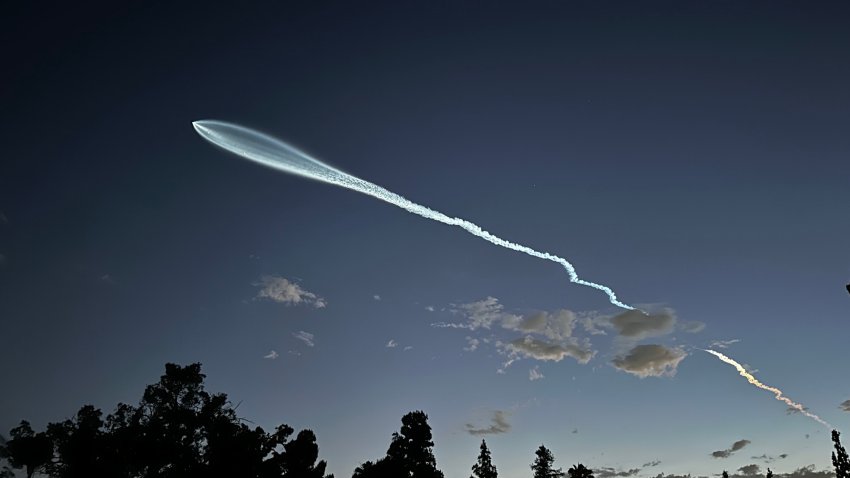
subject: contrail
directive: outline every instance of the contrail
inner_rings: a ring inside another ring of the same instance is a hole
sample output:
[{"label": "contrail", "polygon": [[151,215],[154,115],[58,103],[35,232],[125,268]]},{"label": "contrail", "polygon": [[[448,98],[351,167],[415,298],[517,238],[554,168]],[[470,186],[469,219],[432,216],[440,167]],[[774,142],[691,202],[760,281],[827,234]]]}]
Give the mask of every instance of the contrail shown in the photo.
[{"label": "contrail", "polygon": [[807,411],[803,405],[795,402],[785,397],[782,391],[777,388],[766,385],[762,383],[751,374],[742,366],[739,363],[723,354],[713,350],[700,349],[715,356],[722,361],[735,367],[741,376],[742,376],[751,384],[757,387],[770,392],[774,394],[776,399],[785,403],[790,407],[795,409],[806,416],[814,420],[832,430],[834,427],[816,415]]},{"label": "contrail", "polygon": [[571,282],[600,290],[607,295],[610,303],[624,309],[635,310],[635,308],[620,301],[612,289],[604,285],[580,279],[571,263],[565,259],[546,252],[540,252],[528,247],[497,237],[473,223],[456,217],[452,217],[413,202],[384,188],[336,169],[316,159],[277,139],[256,131],[234,124],[211,120],[193,122],[194,129],[206,140],[226,150],[253,161],[278,170],[347,188],[379,199],[426,218],[450,225],[457,226],[478,237],[498,246],[524,253],[528,255],[558,263],[566,269]]}]

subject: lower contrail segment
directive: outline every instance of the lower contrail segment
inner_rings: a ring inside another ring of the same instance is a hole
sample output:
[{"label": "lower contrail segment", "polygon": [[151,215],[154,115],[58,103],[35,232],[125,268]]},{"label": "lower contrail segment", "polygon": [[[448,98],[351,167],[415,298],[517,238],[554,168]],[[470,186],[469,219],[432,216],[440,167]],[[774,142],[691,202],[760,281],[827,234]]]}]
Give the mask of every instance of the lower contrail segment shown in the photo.
[{"label": "lower contrail segment", "polygon": [[757,387],[770,392],[774,394],[776,399],[784,403],[808,417],[814,420],[828,428],[831,429],[834,427],[815,414],[811,413],[801,404],[795,402],[785,397],[782,391],[777,388],[766,385],[762,383],[751,374],[739,363],[723,354],[712,350],[702,350],[713,355],[722,361],[735,367],[741,376],[742,376],[751,384]]},{"label": "lower contrail segment", "polygon": [[571,263],[565,259],[546,252],[540,252],[523,245],[517,244],[498,237],[484,230],[479,226],[463,219],[452,217],[413,202],[384,188],[336,169],[318,160],[275,138],[241,126],[225,122],[207,120],[193,122],[194,129],[206,140],[226,150],[253,161],[278,170],[347,188],[379,199],[426,218],[450,225],[457,226],[478,237],[498,246],[524,253],[528,255],[558,263],[566,269],[571,282],[600,290],[608,296],[610,303],[624,309],[633,310],[636,308],[619,301],[612,289],[604,285],[580,279]]}]

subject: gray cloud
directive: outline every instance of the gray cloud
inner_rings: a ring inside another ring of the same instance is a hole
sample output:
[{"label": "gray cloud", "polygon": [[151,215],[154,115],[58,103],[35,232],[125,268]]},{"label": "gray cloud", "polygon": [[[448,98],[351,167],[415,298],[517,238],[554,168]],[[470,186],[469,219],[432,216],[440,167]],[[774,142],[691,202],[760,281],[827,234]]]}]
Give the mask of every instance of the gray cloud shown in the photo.
[{"label": "gray cloud", "polygon": [[295,338],[303,342],[309,347],[314,347],[315,343],[313,334],[304,331],[300,331],[292,334]]},{"label": "gray cloud", "polygon": [[744,439],[736,441],[732,445],[732,446],[726,449],[713,452],[710,454],[715,458],[727,458],[736,452],[742,449],[751,443],[749,440]]},{"label": "gray cloud", "polygon": [[610,467],[594,467],[593,470],[595,478],[603,478],[626,477],[637,475],[639,473],[645,468],[653,467],[659,465],[662,461],[656,460],[644,464],[639,467],[626,470],[620,470]]},{"label": "gray cloud", "polygon": [[532,333],[545,336],[551,340],[562,340],[571,336],[576,322],[576,315],[571,311],[562,309],[552,313],[542,311],[534,312],[523,316],[509,315],[505,316],[502,321],[503,328],[528,333]]},{"label": "gray cloud", "polygon": [[610,319],[610,323],[619,335],[634,340],[638,340],[667,334],[671,332],[676,322],[676,317],[673,309],[664,309],[662,312],[646,315],[640,310],[630,310],[617,315]]},{"label": "gray cloud", "polygon": [[710,344],[710,348],[719,349],[726,349],[731,345],[741,341],[738,339],[732,339],[730,340],[721,340],[715,341]]},{"label": "gray cloud", "polygon": [[839,406],[840,409],[846,412],[850,412],[850,399],[848,399],[841,403]]},{"label": "gray cloud", "polygon": [[799,468],[790,473],[775,475],[779,478],[834,478],[836,474],[831,470],[826,470],[816,471],[814,464]]},{"label": "gray cloud", "polygon": [[282,303],[288,305],[298,305],[302,304],[311,305],[316,308],[322,308],[326,307],[327,303],[325,299],[312,292],[305,290],[299,284],[294,283],[283,277],[277,276],[262,276],[259,281],[253,284],[261,288],[256,297],[262,299],[268,299],[278,303]]},{"label": "gray cloud", "polygon": [[683,331],[689,333],[696,333],[700,332],[705,329],[706,325],[705,323],[698,321],[687,321],[679,323],[679,328]]},{"label": "gray cloud", "polygon": [[648,345],[639,345],[630,350],[627,354],[614,358],[611,363],[615,368],[642,378],[650,377],[671,376],[675,375],[678,364],[688,355],[680,348],[669,348],[663,345],[652,344]]},{"label": "gray cloud", "polygon": [[607,467],[593,467],[593,473],[596,478],[606,478],[623,477],[634,476],[642,470],[639,468],[635,468],[627,470],[617,470],[613,468]]},{"label": "gray cloud", "polygon": [[376,294],[372,296],[375,301],[379,301],[381,300],[381,296],[377,294]]},{"label": "gray cloud", "polygon": [[398,344],[394,339],[390,339],[386,344],[385,347],[388,348],[395,348],[399,345]]},{"label": "gray cloud", "polygon": [[278,358],[280,356],[279,355],[275,350],[271,350],[268,354],[264,355],[263,358],[273,360]]},{"label": "gray cloud", "polygon": [[526,336],[514,340],[506,344],[502,344],[503,349],[513,360],[520,357],[546,361],[553,361],[557,362],[568,356],[574,358],[580,363],[585,364],[595,355],[595,351],[591,350],[589,344],[580,345],[577,340],[573,340],[562,343],[549,342],[531,337],[532,336]]},{"label": "gray cloud", "polygon": [[508,412],[501,410],[495,410],[491,419],[491,424],[487,427],[477,428],[472,424],[468,423],[465,425],[467,433],[474,436],[482,435],[501,434],[508,432],[511,427],[507,420]]},{"label": "gray cloud", "polygon": [[752,456],[751,459],[756,460],[760,460],[766,463],[771,463],[775,461],[787,458],[790,455],[784,453],[777,456],[773,456],[765,454],[758,456]]},{"label": "gray cloud", "polygon": [[749,464],[738,468],[738,470],[742,476],[753,476],[759,474],[761,470],[759,464]]},{"label": "gray cloud", "polygon": [[480,343],[479,339],[468,336],[466,337],[467,345],[463,350],[471,352],[477,350],[478,346],[479,348]]}]

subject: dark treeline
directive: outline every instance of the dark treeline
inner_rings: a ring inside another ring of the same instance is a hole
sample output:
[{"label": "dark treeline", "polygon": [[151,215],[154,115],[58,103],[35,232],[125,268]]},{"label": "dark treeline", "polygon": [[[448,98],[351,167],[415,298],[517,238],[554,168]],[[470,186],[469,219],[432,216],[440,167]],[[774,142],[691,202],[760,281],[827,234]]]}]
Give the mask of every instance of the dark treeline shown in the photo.
[{"label": "dark treeline", "polygon": [[[293,437],[294,429],[282,423],[269,433],[259,427],[251,427],[239,416],[225,394],[212,394],[205,391],[201,364],[182,366],[166,363],[165,373],[156,384],[147,386],[138,406],[119,404],[112,413],[104,417],[101,411],[90,405],[83,406],[72,419],[48,424],[44,431],[34,431],[26,420],[10,431],[7,439],[0,435],[0,478],[13,478],[16,470],[22,470],[29,478],[37,473],[57,478],[100,477],[131,478],[198,478],[202,477],[291,478],[334,478],[326,473],[326,462],[318,459],[319,451],[315,434],[309,429],[302,430]],[[393,433],[385,456],[374,461],[366,461],[354,470],[352,478],[445,478],[437,466],[433,451],[432,433],[425,412],[413,411],[403,416],[400,431]],[[541,444],[530,466],[533,478],[594,478],[592,471],[581,464],[574,465],[565,472],[554,466],[554,454]],[[482,440],[478,459],[472,467],[472,478],[498,478],[486,441]],[[833,430],[834,451],[831,458],[838,478],[850,478],[850,461],[837,432]],[[768,468],[767,478],[774,475]]]}]

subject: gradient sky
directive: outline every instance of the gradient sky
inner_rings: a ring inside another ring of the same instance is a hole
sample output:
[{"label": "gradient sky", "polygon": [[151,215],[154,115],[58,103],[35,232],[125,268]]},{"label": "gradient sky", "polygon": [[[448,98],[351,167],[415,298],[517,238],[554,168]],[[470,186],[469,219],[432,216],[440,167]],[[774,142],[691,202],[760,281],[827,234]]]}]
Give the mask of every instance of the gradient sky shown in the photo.
[{"label": "gradient sky", "polygon": [[[438,465],[449,478],[468,476],[484,430],[501,477],[528,477],[535,447],[544,442],[564,468],[576,462],[651,477],[659,473],[709,475],[755,463],[784,474],[811,464],[816,471],[830,467],[828,430],[746,383],[732,368],[700,350],[717,341],[738,341],[723,351],[840,429],[849,430],[850,373],[847,368],[850,262],[850,8],[844,2],[303,2],[219,6],[141,2],[104,8],[17,2],[4,7],[0,36],[4,62],[0,90],[0,341],[0,431],[26,418],[38,427],[70,416],[86,402],[110,411],[118,401],[135,403],[168,363],[203,362],[209,390],[229,393],[241,415],[269,429],[280,423],[315,429],[328,470],[346,478],[359,463],[382,456],[404,413],[420,408],[429,414]],[[602,293],[572,284],[558,265],[509,251],[357,193],[265,169],[209,146],[190,126],[197,119],[222,119],[273,133],[339,168],[447,214],[470,220],[499,236],[568,258],[584,278],[614,287],[621,299],[659,313],[653,337],[642,328],[632,338]],[[643,378],[615,367],[638,344],[659,345],[676,360],[664,376]],[[534,350],[509,365],[511,342],[529,335],[554,349],[571,346],[593,355],[586,363]],[[741,439],[750,442],[726,458],[711,457]]]}]

